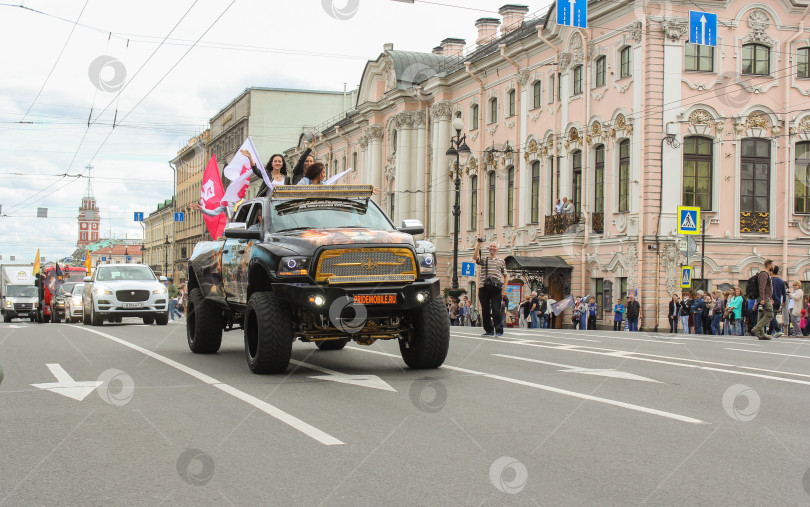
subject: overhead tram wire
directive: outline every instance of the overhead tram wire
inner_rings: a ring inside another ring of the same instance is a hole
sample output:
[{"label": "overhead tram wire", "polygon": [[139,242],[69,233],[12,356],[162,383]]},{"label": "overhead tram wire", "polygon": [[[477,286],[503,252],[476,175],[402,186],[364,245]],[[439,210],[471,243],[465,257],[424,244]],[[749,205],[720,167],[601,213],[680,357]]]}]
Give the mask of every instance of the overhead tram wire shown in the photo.
[{"label": "overhead tram wire", "polygon": [[20,121],[20,123],[24,122],[28,114],[34,106],[39,97],[47,84],[53,72],[61,59],[74,32],[79,20],[82,16],[90,0],[86,0],[78,16],[74,22],[70,32],[68,35],[58,56],[41,86],[34,99],[31,103]]}]

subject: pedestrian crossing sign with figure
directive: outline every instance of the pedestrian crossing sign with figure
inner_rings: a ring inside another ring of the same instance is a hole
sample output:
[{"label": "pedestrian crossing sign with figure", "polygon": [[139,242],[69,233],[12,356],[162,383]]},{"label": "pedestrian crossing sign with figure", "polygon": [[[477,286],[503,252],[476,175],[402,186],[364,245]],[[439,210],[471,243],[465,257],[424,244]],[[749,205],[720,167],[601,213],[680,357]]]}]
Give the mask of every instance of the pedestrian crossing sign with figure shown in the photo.
[{"label": "pedestrian crossing sign with figure", "polygon": [[685,289],[691,288],[692,282],[692,266],[682,266],[681,288],[687,288]]},{"label": "pedestrian crossing sign with figure", "polygon": [[678,234],[693,235],[700,235],[700,207],[680,206],[678,208],[678,223],[677,230]]}]

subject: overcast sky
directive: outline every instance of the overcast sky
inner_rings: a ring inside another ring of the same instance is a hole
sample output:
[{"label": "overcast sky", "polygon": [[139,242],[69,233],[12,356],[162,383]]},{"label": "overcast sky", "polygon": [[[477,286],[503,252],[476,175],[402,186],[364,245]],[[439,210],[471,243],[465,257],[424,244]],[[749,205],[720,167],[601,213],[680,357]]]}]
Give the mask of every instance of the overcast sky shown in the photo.
[{"label": "overcast sky", "polygon": [[[24,8],[0,6],[0,62],[3,74],[0,86],[0,203],[4,217],[0,218],[0,252],[5,263],[10,255],[32,259],[38,247],[47,259],[67,256],[76,248],[78,208],[87,186],[85,166],[93,165],[93,188],[101,213],[101,237],[142,238],[142,228],[133,221],[133,211],[150,212],[172,195],[172,172],[168,163],[189,138],[207,128],[208,119],[249,86],[334,90],[357,87],[366,61],[378,57],[385,43],[392,42],[396,49],[430,52],[445,37],[460,37],[474,45],[476,18],[497,17],[497,9],[506,2],[467,0],[405,3],[389,0],[314,0],[284,1],[216,0],[138,1],[86,0],[24,1]],[[548,5],[549,1],[524,2],[533,15]],[[37,207],[48,207],[48,218],[36,218]],[[295,122],[295,118],[282,118],[279,123]]]}]

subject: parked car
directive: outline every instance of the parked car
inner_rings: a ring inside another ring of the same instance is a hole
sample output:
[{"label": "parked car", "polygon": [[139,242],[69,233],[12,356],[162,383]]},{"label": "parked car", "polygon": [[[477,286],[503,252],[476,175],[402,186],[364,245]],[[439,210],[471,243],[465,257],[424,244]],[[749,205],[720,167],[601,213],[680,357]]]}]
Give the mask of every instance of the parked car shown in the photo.
[{"label": "parked car", "polygon": [[168,280],[163,276],[158,278],[149,266],[141,264],[106,264],[97,267],[93,275],[84,278],[85,286],[82,292],[82,315],[84,324],[98,326],[103,324],[104,320],[112,322],[121,322],[122,317],[141,317],[145,324],[167,325],[169,319],[167,287],[162,283]]}]

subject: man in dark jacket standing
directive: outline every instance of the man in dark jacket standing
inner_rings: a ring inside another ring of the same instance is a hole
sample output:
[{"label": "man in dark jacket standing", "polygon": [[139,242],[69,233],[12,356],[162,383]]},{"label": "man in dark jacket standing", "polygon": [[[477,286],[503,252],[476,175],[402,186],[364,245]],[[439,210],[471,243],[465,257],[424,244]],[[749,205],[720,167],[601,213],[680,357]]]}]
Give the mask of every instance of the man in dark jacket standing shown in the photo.
[{"label": "man in dark jacket standing", "polygon": [[703,334],[703,312],[705,308],[704,292],[702,290],[698,290],[697,295],[692,304],[691,309],[695,330],[695,334]]},{"label": "man in dark jacket standing", "polygon": [[766,327],[774,317],[773,306],[773,286],[770,273],[773,263],[772,259],[766,259],[764,263],[765,270],[761,271],[757,276],[757,280],[759,293],[758,298],[758,302],[760,306],[760,316],[756,324],[751,331],[751,335],[756,336],[761,340],[771,340],[770,336],[765,335],[764,331]]},{"label": "man in dark jacket standing", "polygon": [[782,335],[781,328],[775,316],[786,302],[787,298],[786,285],[784,281],[778,276],[780,267],[774,264],[770,269],[773,292],[772,296],[774,316],[771,321],[769,326],[770,336],[777,337]]},{"label": "man in dark jacket standing", "polygon": [[626,307],[626,313],[628,324],[628,331],[638,331],[638,321],[641,316],[641,308],[639,302],[635,300],[635,295],[631,292],[628,296],[628,301]]}]

